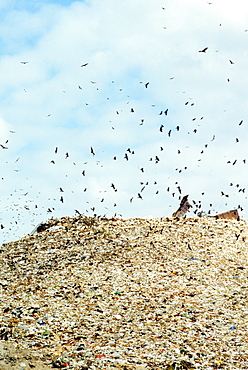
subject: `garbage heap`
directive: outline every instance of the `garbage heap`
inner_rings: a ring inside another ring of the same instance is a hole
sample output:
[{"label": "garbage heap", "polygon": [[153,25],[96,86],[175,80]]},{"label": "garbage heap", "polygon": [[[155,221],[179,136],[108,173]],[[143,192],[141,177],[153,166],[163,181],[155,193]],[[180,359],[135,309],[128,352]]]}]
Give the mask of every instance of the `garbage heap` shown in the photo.
[{"label": "garbage heap", "polygon": [[[33,233],[17,241],[2,245],[0,251],[0,342],[17,350],[12,358],[13,369],[38,369],[65,368],[78,370],[95,369],[217,369],[247,369],[248,357],[247,325],[248,321],[248,298],[247,278],[248,266],[247,221],[216,219],[207,217],[195,218],[135,219],[99,219],[80,216],[73,218],[52,219]],[[0,369],[10,369],[10,356],[0,356]]]}]

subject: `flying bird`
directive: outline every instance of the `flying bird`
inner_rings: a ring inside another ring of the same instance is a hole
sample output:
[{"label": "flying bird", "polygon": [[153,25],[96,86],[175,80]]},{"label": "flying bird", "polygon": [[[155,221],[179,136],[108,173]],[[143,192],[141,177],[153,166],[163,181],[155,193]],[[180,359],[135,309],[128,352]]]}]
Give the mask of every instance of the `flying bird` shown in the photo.
[{"label": "flying bird", "polygon": [[231,60],[229,60],[230,64],[234,64],[235,63]]},{"label": "flying bird", "polygon": [[84,63],[86,64],[82,64],[81,67],[85,67],[90,63]]},{"label": "flying bird", "polygon": [[23,64],[27,64],[29,62],[27,61],[23,61],[19,63]]},{"label": "flying bird", "polygon": [[208,47],[205,47],[205,48],[199,51],[199,52],[203,53],[207,53],[206,52],[208,49]]},{"label": "flying bird", "polygon": [[145,85],[145,88],[148,88],[149,83],[148,81]]},{"label": "flying bird", "polygon": [[91,153],[94,157],[95,153],[94,150],[91,146]]},{"label": "flying bird", "polygon": [[158,156],[156,155],[155,159],[156,163],[157,164],[160,160]]}]

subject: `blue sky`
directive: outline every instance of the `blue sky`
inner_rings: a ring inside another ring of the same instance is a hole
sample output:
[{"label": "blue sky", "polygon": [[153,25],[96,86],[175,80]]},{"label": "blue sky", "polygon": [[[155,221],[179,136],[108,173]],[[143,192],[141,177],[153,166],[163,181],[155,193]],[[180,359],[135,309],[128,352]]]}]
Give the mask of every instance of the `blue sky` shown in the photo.
[{"label": "blue sky", "polygon": [[[202,210],[214,214],[242,206],[241,216],[247,218],[246,172],[248,163],[247,152],[247,61],[248,21],[242,0],[233,3],[222,0],[213,0],[211,4],[203,0],[136,0],[128,0],[55,1],[7,1],[1,2],[0,9],[0,72],[0,122],[1,200],[0,207],[1,241],[13,240],[27,234],[38,223],[52,217],[73,216],[76,208],[81,214],[132,217],[158,217],[169,216],[175,211],[182,195],[189,194],[189,199]],[[196,216],[198,207],[194,206],[189,216]]]}]

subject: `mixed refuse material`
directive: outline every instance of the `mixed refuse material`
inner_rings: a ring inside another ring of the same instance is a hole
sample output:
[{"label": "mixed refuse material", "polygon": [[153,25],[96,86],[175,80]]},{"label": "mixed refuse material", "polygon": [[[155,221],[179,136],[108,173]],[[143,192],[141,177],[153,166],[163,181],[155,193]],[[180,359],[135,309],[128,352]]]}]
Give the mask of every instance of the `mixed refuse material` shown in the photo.
[{"label": "mixed refuse material", "polygon": [[2,245],[0,251],[0,357],[0,368],[6,370],[12,369],[41,370],[60,368],[79,370],[94,369],[120,369],[124,370],[143,369],[169,370],[182,369],[223,369],[228,370],[247,369],[248,357],[247,325],[248,321],[248,289],[247,285],[248,271],[248,221],[217,219],[211,217],[191,218],[138,219],[94,218],[80,216],[73,218],[52,219],[46,222],[46,226],[17,241]]}]

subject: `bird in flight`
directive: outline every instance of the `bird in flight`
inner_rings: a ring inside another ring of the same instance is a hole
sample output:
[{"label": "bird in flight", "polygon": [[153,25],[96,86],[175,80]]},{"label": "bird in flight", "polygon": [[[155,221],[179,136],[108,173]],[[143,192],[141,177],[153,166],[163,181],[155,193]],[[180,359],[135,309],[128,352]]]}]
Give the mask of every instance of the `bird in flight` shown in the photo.
[{"label": "bird in flight", "polygon": [[19,63],[23,64],[27,64],[29,62],[27,61],[23,61]]},{"label": "bird in flight", "polygon": [[84,63],[86,64],[82,64],[81,67],[85,67],[90,63]]},{"label": "bird in flight", "polygon": [[203,53],[207,53],[206,52],[208,49],[208,47],[205,47],[205,48],[199,51],[199,52]]}]

